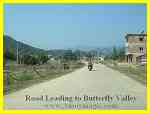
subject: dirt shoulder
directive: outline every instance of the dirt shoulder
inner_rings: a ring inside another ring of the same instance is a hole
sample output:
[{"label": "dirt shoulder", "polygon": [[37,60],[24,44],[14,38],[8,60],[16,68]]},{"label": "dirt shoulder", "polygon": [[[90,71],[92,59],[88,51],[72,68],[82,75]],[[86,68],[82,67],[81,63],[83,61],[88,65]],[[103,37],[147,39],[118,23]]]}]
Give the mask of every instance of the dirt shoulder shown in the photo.
[{"label": "dirt shoulder", "polygon": [[19,65],[12,65],[8,67],[7,66],[7,70],[4,70],[4,94],[6,95],[13,92],[18,91],[18,90],[26,88],[32,85],[40,83],[45,81],[50,80],[63,76],[76,70],[83,67],[86,64],[82,63],[76,62],[71,62],[69,65],[70,68],[69,69],[65,69],[63,68],[63,64],[51,63],[46,64],[37,66],[33,66]]},{"label": "dirt shoulder", "polygon": [[147,76],[146,72],[147,74],[146,65],[135,65],[131,64],[119,63],[115,61],[107,60],[109,61],[104,61],[103,64],[110,68],[111,68],[118,71],[131,78],[135,80],[144,85],[148,84],[147,83]]}]

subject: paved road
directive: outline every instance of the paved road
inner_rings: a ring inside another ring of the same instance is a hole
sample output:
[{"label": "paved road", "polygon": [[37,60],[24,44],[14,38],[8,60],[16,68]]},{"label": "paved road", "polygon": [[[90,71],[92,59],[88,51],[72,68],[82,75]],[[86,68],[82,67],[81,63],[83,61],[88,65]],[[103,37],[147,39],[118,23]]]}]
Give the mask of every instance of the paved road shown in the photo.
[{"label": "paved road", "polygon": [[[146,87],[134,80],[128,77],[101,64],[96,64],[93,71],[88,71],[86,66],[80,69],[59,78],[42,83],[34,85],[28,88],[10,94],[5,96],[4,99],[4,108],[7,109],[55,109],[55,108],[59,109],[68,108],[77,108],[77,107],[68,106],[63,103],[83,103],[82,105],[78,107],[79,108],[90,109],[91,106],[93,110],[94,108],[105,109],[145,109],[146,103]],[[90,107],[87,107],[83,106],[84,105],[90,105]],[[96,107],[94,106],[97,101]],[[56,99],[58,101],[53,101]],[[54,105],[59,105],[57,106],[52,106]],[[59,104],[56,103],[59,101]],[[78,98],[76,97],[74,96],[78,96]],[[78,99],[78,101],[74,100]],[[27,101],[24,100],[27,99]],[[47,101],[46,99],[47,96]]]}]

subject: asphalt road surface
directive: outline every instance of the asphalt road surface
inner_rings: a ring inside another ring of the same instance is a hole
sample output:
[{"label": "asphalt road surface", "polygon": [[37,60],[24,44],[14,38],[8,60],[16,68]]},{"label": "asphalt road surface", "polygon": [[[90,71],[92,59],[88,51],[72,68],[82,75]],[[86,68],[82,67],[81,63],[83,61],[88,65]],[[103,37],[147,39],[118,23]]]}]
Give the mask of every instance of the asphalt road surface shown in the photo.
[{"label": "asphalt road surface", "polygon": [[146,109],[146,86],[143,85],[132,79],[117,71],[111,69],[101,64],[95,64],[94,67],[93,71],[88,71],[87,66],[84,67],[73,72],[58,78],[51,80],[38,84],[36,84],[32,86],[27,88],[4,96],[4,109]]}]

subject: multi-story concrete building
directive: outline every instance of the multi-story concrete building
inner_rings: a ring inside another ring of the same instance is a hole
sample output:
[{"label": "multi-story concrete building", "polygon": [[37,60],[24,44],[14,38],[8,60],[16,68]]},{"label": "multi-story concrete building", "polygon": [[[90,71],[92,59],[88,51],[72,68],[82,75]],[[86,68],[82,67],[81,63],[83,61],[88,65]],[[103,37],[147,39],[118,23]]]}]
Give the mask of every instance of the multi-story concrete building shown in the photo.
[{"label": "multi-story concrete building", "polygon": [[126,40],[126,45],[125,43],[126,51],[125,49],[126,60],[128,63],[139,64],[145,64],[146,62],[146,54],[147,56],[146,51],[146,39],[147,35],[145,34],[128,34],[125,36]]}]

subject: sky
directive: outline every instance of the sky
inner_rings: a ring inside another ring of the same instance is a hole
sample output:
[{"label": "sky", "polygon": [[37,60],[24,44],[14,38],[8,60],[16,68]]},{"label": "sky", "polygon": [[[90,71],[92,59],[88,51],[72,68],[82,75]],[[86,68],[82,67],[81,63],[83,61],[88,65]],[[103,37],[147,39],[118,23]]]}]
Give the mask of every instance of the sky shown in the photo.
[{"label": "sky", "polygon": [[27,44],[43,49],[62,49],[67,48],[90,47],[101,47],[120,46],[124,45],[126,33],[139,33],[144,30],[146,32],[146,4],[73,4],[38,4],[40,5],[34,4],[5,4],[4,9],[4,33],[11,36],[18,41],[21,41]]}]

